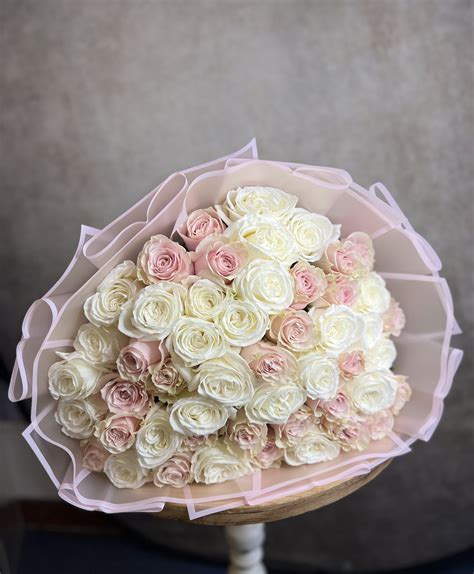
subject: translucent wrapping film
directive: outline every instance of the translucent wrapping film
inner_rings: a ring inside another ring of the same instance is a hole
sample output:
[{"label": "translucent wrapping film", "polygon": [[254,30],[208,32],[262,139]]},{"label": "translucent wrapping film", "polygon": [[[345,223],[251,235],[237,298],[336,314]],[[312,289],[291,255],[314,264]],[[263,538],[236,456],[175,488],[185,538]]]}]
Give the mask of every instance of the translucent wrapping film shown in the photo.
[{"label": "translucent wrapping film", "polygon": [[[126,212],[100,231],[83,225],[76,252],[62,277],[41,299],[34,302],[25,317],[9,391],[12,402],[32,398],[31,423],[23,434],[55,485],[61,498],[81,508],[109,512],[159,512],[169,502],[186,504],[191,519],[238,506],[258,504],[333,482],[364,474],[388,459],[408,452],[414,439],[429,440],[442,416],[443,404],[462,357],[462,351],[450,347],[451,336],[460,332],[453,314],[452,298],[447,283],[440,275],[441,261],[426,240],[416,233],[386,188],[379,182],[367,190],[354,183],[347,172],[337,169],[258,160],[255,140],[240,150],[220,159],[173,174]],[[408,376],[413,390],[412,397],[396,420],[394,431],[383,440],[370,443],[368,450],[343,453],[333,461],[312,465],[263,470],[242,478],[216,485],[193,484],[181,489],[169,487],[157,488],[150,483],[137,490],[115,488],[104,474],[92,473],[81,467],[82,450],[79,442],[64,435],[54,418],[55,403],[48,391],[48,369],[57,359],[56,351],[70,351],[77,328],[83,323],[82,307],[85,300],[113,267],[126,259],[135,259],[143,244],[151,236],[159,233],[170,235],[191,211],[223,201],[227,190],[246,185],[273,186],[298,196],[300,205],[308,210],[326,215],[334,222],[342,225],[342,237],[356,230],[368,233],[373,240],[376,253],[376,269],[384,278],[391,293],[401,304],[407,319],[406,328],[396,342],[398,356],[394,371]]]}]

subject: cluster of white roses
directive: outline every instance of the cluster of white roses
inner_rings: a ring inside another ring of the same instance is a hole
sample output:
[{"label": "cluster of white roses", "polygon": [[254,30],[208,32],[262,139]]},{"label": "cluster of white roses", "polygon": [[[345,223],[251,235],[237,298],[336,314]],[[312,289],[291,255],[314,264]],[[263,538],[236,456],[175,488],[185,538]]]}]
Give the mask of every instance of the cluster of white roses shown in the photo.
[{"label": "cluster of white roses", "polygon": [[138,488],[150,480],[157,486],[182,487],[190,482],[216,483],[246,475],[256,469],[322,462],[336,458],[341,450],[365,449],[370,441],[384,438],[393,428],[393,419],[411,395],[406,379],[390,371],[397,353],[390,336],[398,336],[404,325],[404,313],[390,295],[381,276],[373,271],[374,251],[369,236],[356,232],[341,241],[340,230],[327,217],[296,207],[297,198],[278,189],[266,187],[244,187],[229,191],[224,204],[193,212],[178,230],[178,242],[161,235],[152,236],[138,255],[137,262],[126,261],[112,270],[83,305],[88,322],[79,328],[72,351],[50,367],[49,390],[58,403],[56,418],[66,436],[82,440],[84,468],[104,472],[117,488]]}]

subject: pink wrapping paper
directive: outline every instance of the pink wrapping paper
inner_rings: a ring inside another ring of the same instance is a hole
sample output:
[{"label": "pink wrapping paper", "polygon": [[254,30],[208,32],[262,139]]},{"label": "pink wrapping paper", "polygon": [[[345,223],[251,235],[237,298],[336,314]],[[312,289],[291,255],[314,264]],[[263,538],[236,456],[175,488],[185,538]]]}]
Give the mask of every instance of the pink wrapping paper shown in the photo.
[{"label": "pink wrapping paper", "polygon": [[[256,144],[254,139],[247,146],[228,156],[173,174],[126,212],[100,231],[83,225],[76,252],[62,277],[42,298],[34,302],[25,316],[9,391],[12,402],[32,398],[31,423],[22,433],[55,485],[61,498],[80,508],[108,512],[159,512],[169,502],[186,504],[190,519],[244,505],[255,505],[336,481],[364,474],[388,459],[408,452],[413,441],[430,439],[442,415],[443,405],[462,357],[462,351],[450,347],[451,336],[461,332],[453,314],[453,304],[448,285],[440,275],[441,262],[429,243],[417,233],[383,184],[377,182],[367,190],[355,183],[347,172],[338,169],[290,163],[258,160]],[[341,223],[343,236],[357,230],[366,232],[373,238],[376,255],[376,270],[385,278],[388,288],[401,305],[407,317],[406,328],[396,342],[398,358],[393,370],[408,375],[413,391],[413,396],[397,418],[393,432],[382,441],[372,442],[367,450],[343,453],[333,461],[312,465],[263,470],[236,480],[217,485],[192,484],[182,489],[167,487],[158,489],[150,483],[137,490],[116,489],[103,474],[92,473],[81,467],[82,451],[79,442],[64,435],[54,418],[55,402],[48,393],[47,373],[51,364],[57,360],[56,351],[69,351],[78,328],[84,321],[82,307],[85,300],[114,266],[126,259],[135,259],[144,242],[153,234],[170,235],[191,211],[221,202],[229,189],[245,185],[274,186],[298,196],[301,207],[326,215],[335,223]]]}]

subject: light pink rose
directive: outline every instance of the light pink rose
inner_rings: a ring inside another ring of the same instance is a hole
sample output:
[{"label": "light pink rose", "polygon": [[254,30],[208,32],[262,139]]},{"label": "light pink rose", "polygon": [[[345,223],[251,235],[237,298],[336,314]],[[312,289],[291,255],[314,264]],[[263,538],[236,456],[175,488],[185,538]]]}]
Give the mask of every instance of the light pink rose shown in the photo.
[{"label": "light pink rose", "polygon": [[179,227],[178,232],[189,251],[194,251],[202,240],[207,237],[214,234],[222,234],[224,230],[224,224],[213,207],[206,209],[199,209],[191,213],[186,221]]},{"label": "light pink rose", "polygon": [[94,472],[103,472],[105,462],[111,454],[104,449],[103,449],[97,441],[93,440],[88,440],[81,444],[83,447],[83,451],[82,466],[87,469]]},{"label": "light pink rose", "polygon": [[253,423],[248,420],[242,412],[240,412],[235,419],[229,422],[226,427],[226,440],[244,450],[252,451],[254,453],[259,452],[263,447],[266,441],[267,431],[267,425],[263,424]]},{"label": "light pink rose", "polygon": [[319,263],[325,270],[334,273],[354,277],[359,277],[367,275],[373,268],[375,254],[371,238],[365,233],[361,232],[353,232],[345,239],[333,243],[328,246],[324,256]]},{"label": "light pink rose", "polygon": [[334,276],[335,275],[329,277],[328,287],[323,296],[324,301],[329,304],[352,306],[355,302],[359,293],[359,288],[357,280],[352,280],[342,275]]},{"label": "light pink rose", "polygon": [[267,438],[265,444],[260,452],[256,456],[257,461],[263,469],[273,468],[277,468],[280,466],[284,450],[277,446],[275,439],[275,434],[274,430],[270,427],[268,427]]},{"label": "light pink rose", "polygon": [[397,382],[397,386],[395,398],[394,402],[391,407],[392,412],[395,416],[398,415],[401,410],[411,397],[413,391],[407,381],[407,377],[400,375],[395,376]]},{"label": "light pink rose", "polygon": [[168,355],[167,349],[163,342],[153,341],[154,342],[132,339],[129,345],[123,348],[120,352],[117,361],[117,369],[121,377],[135,382],[144,378],[150,365],[156,365],[161,366]]},{"label": "light pink rose", "polygon": [[227,284],[231,282],[246,263],[248,259],[246,248],[240,242],[231,242],[226,238],[218,236],[210,236],[204,240],[199,244],[193,257],[195,270],[195,274],[208,279],[214,280],[217,278]]},{"label": "light pink rose", "polygon": [[366,427],[361,422],[354,422],[353,424],[345,426],[339,436],[339,443],[343,451],[353,450],[357,450],[361,451],[366,449],[370,442],[370,436]]},{"label": "light pink rose", "polygon": [[159,395],[174,396],[183,390],[186,384],[179,374],[171,359],[167,358],[163,364],[154,364],[149,366],[148,371],[149,375],[146,382],[148,390],[155,395]]},{"label": "light pink rose", "polygon": [[101,396],[107,404],[109,410],[114,413],[124,413],[140,417],[144,417],[151,405],[150,398],[144,387],[144,383],[139,381],[135,382],[116,378],[107,383],[100,391]]},{"label": "light pink rose", "polygon": [[312,409],[308,405],[304,405],[291,415],[286,423],[281,425],[271,425],[275,433],[277,446],[284,448],[296,445],[299,441],[306,433],[309,428],[313,425],[315,421]]},{"label": "light pink rose", "polygon": [[193,266],[190,255],[182,246],[163,235],[157,235],[152,237],[146,242],[137,259],[137,275],[140,280],[146,284],[158,283],[160,281],[170,281],[179,282],[185,279],[193,273]]},{"label": "light pink rose", "polygon": [[354,350],[354,351],[342,353],[338,358],[338,363],[341,376],[346,380],[349,380],[359,375],[364,371],[365,367],[365,357],[363,351],[359,350]]},{"label": "light pink rose", "polygon": [[368,417],[365,423],[371,440],[380,440],[384,438],[392,431],[394,423],[394,418],[392,413],[389,409],[385,409]]},{"label": "light pink rose", "polygon": [[331,422],[327,420],[322,420],[321,425],[328,433],[330,437],[337,441],[343,451],[357,450],[361,451],[366,449],[370,442],[370,437],[369,432],[365,424],[361,421],[355,419],[347,420],[340,424]]},{"label": "light pink rose", "polygon": [[274,341],[293,351],[300,352],[307,351],[313,347],[315,340],[315,333],[313,321],[306,311],[301,310],[299,311],[288,311],[273,318],[270,325],[269,337]]},{"label": "light pink rose", "polygon": [[98,424],[96,429],[95,434],[104,448],[113,454],[117,454],[125,451],[131,447],[135,441],[135,436],[140,426],[141,419],[131,415],[114,414]]},{"label": "light pink rose", "polygon": [[398,337],[406,324],[406,320],[405,315],[399,304],[395,299],[391,298],[390,304],[388,309],[383,316],[384,330],[386,334]]},{"label": "light pink rose", "polygon": [[177,488],[182,488],[192,480],[191,471],[191,466],[192,452],[176,452],[165,462],[153,470],[153,482],[156,487],[171,486]]},{"label": "light pink rose", "polygon": [[261,342],[242,348],[241,355],[247,362],[257,376],[267,381],[276,381],[288,378],[296,369],[296,360],[290,352],[283,348],[269,342]]},{"label": "light pink rose", "polygon": [[294,280],[295,284],[295,296],[291,307],[296,310],[304,309],[308,304],[313,302],[322,296],[328,285],[326,277],[322,269],[313,266],[305,262],[299,262],[289,271]]},{"label": "light pink rose", "polygon": [[314,409],[315,415],[319,419],[322,415],[328,422],[339,422],[348,418],[351,412],[351,407],[349,399],[343,390],[339,390],[334,398],[327,400],[308,400],[308,404]]},{"label": "light pink rose", "polygon": [[187,436],[183,437],[182,444],[183,450],[189,451],[192,453],[205,446],[213,446],[216,442],[218,438],[217,434],[215,433],[209,435],[203,435],[199,436],[195,435]]}]

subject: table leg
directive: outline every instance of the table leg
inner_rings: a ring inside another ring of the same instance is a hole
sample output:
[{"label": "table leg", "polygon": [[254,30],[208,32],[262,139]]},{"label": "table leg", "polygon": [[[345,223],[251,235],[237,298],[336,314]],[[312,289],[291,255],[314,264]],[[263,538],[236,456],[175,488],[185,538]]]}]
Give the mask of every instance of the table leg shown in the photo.
[{"label": "table leg", "polygon": [[263,563],[263,544],[265,536],[265,528],[264,524],[250,524],[246,525],[229,526],[225,527],[227,540],[229,549],[229,557],[230,561],[228,574],[266,574],[266,569]]}]

